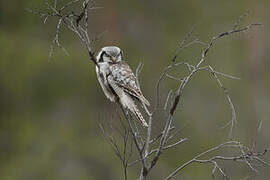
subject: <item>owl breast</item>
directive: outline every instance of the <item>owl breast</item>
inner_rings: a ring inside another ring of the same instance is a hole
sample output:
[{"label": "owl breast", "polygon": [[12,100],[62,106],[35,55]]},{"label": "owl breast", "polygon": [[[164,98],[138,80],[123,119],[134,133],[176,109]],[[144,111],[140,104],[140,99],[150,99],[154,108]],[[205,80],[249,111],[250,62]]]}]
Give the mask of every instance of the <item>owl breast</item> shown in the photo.
[{"label": "owl breast", "polygon": [[106,97],[109,99],[111,100],[109,101],[115,102],[116,98],[117,98],[115,93],[111,87],[110,86],[108,82],[107,77],[110,73],[109,67],[108,63],[100,63],[98,68],[96,65],[96,72],[98,80]]}]

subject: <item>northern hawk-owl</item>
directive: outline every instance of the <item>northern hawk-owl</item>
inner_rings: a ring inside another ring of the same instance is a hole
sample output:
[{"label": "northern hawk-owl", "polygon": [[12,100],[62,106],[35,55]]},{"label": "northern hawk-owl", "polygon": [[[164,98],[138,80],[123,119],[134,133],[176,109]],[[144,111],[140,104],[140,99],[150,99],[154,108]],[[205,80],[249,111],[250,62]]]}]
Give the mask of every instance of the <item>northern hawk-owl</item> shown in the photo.
[{"label": "northern hawk-owl", "polygon": [[113,102],[119,101],[123,107],[129,110],[139,119],[143,126],[148,126],[142,115],[136,105],[135,101],[149,106],[150,104],[146,98],[143,95],[139,87],[136,82],[136,77],[127,63],[123,59],[123,53],[119,47],[113,46],[109,46],[107,47],[103,47],[100,51],[97,56],[97,62],[96,71],[98,80],[106,97]]}]

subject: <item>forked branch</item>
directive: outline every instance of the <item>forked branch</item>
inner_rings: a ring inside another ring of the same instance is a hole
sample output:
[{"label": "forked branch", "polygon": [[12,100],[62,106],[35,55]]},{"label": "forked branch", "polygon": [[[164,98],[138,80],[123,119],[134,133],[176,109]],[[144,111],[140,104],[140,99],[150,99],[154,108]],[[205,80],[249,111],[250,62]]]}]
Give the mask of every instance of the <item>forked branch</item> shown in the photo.
[{"label": "forked branch", "polygon": [[[42,18],[44,18],[44,23],[46,23],[49,19],[53,18],[57,20],[58,22],[56,29],[56,34],[54,39],[51,44],[50,57],[52,56],[55,45],[63,50],[67,54],[68,54],[64,47],[61,44],[59,40],[60,30],[64,28],[68,29],[76,35],[80,40],[83,45],[86,49],[88,53],[90,60],[97,66],[93,44],[98,38],[93,37],[89,37],[88,31],[89,27],[88,14],[89,10],[95,9],[93,0],[73,0],[60,7],[57,6],[57,0],[52,3],[46,0],[44,2],[46,9],[45,11],[27,10],[34,14],[38,15]],[[68,8],[79,3],[81,4],[81,10],[76,13]]]},{"label": "forked branch", "polygon": [[[121,160],[124,171],[124,177],[128,180],[127,172],[127,168],[139,161],[141,169],[139,176],[140,180],[145,180],[151,171],[157,164],[161,156],[165,150],[171,149],[187,142],[187,138],[180,137],[176,137],[177,132],[179,132],[175,126],[173,126],[175,115],[182,98],[187,85],[190,84],[193,77],[203,71],[208,71],[212,75],[224,94],[231,111],[231,119],[227,124],[230,128],[229,132],[230,138],[233,138],[233,132],[236,122],[236,111],[228,90],[223,85],[221,78],[240,79],[234,76],[216,71],[210,64],[206,64],[209,53],[217,41],[225,37],[238,33],[244,32],[262,24],[254,23],[244,26],[240,26],[240,21],[247,15],[243,15],[239,19],[233,26],[231,30],[219,33],[215,36],[211,37],[207,43],[203,42],[198,39],[188,40],[191,38],[194,28],[189,32],[180,43],[174,55],[169,61],[169,65],[162,71],[154,89],[155,93],[155,104],[151,110],[144,106],[145,111],[148,118],[148,128],[144,129],[138,128],[136,122],[134,122],[129,112],[120,105],[125,121],[127,125],[121,124],[123,128],[123,133],[120,133],[123,140],[121,147],[113,135],[108,133],[108,131],[113,131],[113,128],[106,129],[103,124],[100,127],[102,132],[108,142],[112,147],[116,156]],[[97,66],[97,61],[95,57],[94,44],[99,37],[90,37],[88,32],[91,28],[89,25],[89,11],[96,8],[93,0],[72,0],[60,7],[55,0],[51,3],[45,0],[46,11],[37,11],[29,10],[29,11],[42,17],[45,24],[51,18],[57,19],[56,31],[55,36],[51,44],[50,57],[52,56],[55,46],[59,47],[67,54],[67,52],[60,42],[59,37],[62,29],[67,29],[74,33],[79,39],[88,53],[90,60]],[[218,172],[228,180],[228,176],[221,167],[219,161],[240,161],[246,164],[252,171],[257,172],[254,162],[270,167],[270,163],[262,158],[265,154],[269,152],[269,147],[259,153],[250,149],[237,141],[228,141],[205,151],[197,155],[192,159],[176,168],[166,179],[171,179],[186,167],[194,163],[207,164],[213,164],[212,177]],[[190,47],[196,43],[204,47],[196,64],[192,64],[187,61],[177,62],[179,53],[185,48]],[[165,103],[162,103],[160,85],[167,79],[175,80],[177,86],[177,90],[169,90]],[[209,158],[202,158],[210,153],[215,152],[220,152],[220,149],[230,148],[235,149],[239,154],[235,156],[228,156],[216,155]],[[182,77],[176,77],[170,74],[171,70],[175,69],[181,65],[188,70],[186,75]],[[154,123],[158,123],[163,124],[163,128],[157,135],[153,135],[152,127]],[[139,75],[142,69],[141,63],[136,70],[137,81],[139,79]],[[80,4],[80,10],[76,12],[71,11],[73,6]],[[165,115],[161,123],[156,115],[161,112]],[[138,156],[132,160],[133,148],[135,148]],[[176,139],[172,144],[171,139]]]}]

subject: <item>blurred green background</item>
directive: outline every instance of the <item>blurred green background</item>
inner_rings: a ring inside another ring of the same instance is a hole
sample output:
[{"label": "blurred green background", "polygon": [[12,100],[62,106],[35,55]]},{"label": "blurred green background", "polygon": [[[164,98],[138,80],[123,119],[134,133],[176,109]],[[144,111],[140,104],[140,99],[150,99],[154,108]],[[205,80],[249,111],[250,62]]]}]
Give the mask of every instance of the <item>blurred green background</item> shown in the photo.
[{"label": "blurred green background", "polygon": [[[60,40],[71,56],[67,56],[57,48],[51,60],[48,58],[51,40],[53,39],[56,25],[54,20],[50,20],[44,25],[39,17],[29,13],[24,9],[45,9],[41,0],[18,0],[8,1],[0,0],[0,179],[6,180],[53,179],[77,180],[92,179],[123,179],[121,164],[103,137],[99,128],[99,122],[116,120],[115,106],[106,99],[97,81],[93,63],[89,61],[87,54],[74,34],[67,31],[61,32]],[[150,102],[154,103],[154,83],[158,78],[161,71],[169,62],[179,43],[195,23],[196,27],[193,37],[205,41],[217,33],[231,29],[234,23],[244,12],[249,11],[249,15],[242,23],[261,22],[264,26],[223,39],[217,43],[210,53],[207,60],[216,70],[238,76],[241,80],[221,79],[229,90],[236,108],[238,121],[236,132],[236,139],[251,147],[256,137],[258,150],[269,147],[270,125],[270,74],[269,69],[270,37],[269,32],[270,0],[228,0],[224,1],[210,0],[191,0],[187,1],[167,0],[130,1],[124,0],[98,0],[96,5],[104,8],[93,11],[90,16],[90,24],[89,31],[96,35],[106,30],[108,31],[96,45],[97,50],[106,45],[116,45],[121,47],[129,64],[135,70],[140,61],[145,64],[140,79],[142,90]],[[230,111],[222,92],[215,81],[206,71],[194,78],[185,91],[184,96],[176,115],[175,123],[181,130],[181,137],[189,137],[189,142],[164,153],[159,164],[151,173],[150,179],[160,179],[170,173],[173,169],[209,147],[226,141],[228,129],[220,129],[230,118]],[[208,165],[193,165],[184,170],[176,179],[210,179],[212,166]],[[233,179],[241,179],[252,175],[244,164],[233,162],[221,164]],[[185,61],[196,63],[203,47],[196,45],[181,52],[177,61]],[[178,87],[176,82],[170,80],[161,87],[165,97],[168,90]],[[270,179],[269,167],[257,167],[262,172],[255,179]],[[138,166],[129,168],[130,179],[135,179],[139,171]],[[155,119],[153,128],[156,133],[162,123],[161,119]],[[256,127],[260,119],[263,123],[261,132],[256,136]],[[181,68],[176,75],[182,77],[186,74]],[[59,0],[61,4],[67,1]],[[266,159],[270,159],[269,154]]]}]

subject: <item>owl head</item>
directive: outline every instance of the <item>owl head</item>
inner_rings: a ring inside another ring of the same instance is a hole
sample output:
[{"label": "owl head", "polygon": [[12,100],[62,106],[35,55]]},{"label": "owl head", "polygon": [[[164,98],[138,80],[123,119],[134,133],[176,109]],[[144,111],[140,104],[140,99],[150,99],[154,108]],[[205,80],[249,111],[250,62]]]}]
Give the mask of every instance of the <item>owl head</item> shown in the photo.
[{"label": "owl head", "polygon": [[119,62],[123,60],[123,54],[120,48],[115,46],[106,46],[108,47],[103,47],[100,51],[97,56],[97,63],[107,62],[114,63]]}]

